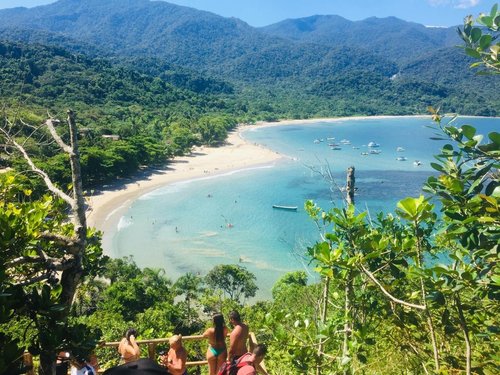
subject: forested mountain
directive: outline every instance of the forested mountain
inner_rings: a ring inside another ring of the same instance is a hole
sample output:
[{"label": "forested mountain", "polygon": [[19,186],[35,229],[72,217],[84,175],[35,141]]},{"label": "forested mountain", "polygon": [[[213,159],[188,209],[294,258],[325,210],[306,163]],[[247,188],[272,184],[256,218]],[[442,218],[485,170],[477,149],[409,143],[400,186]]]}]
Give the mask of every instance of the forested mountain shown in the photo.
[{"label": "forested mountain", "polygon": [[395,17],[379,18],[373,17],[360,21],[350,21],[339,16],[329,15],[318,15],[304,18],[286,20],[259,29],[270,35],[306,43],[315,43],[333,47],[347,46],[353,48],[361,48],[365,50],[391,60],[398,64],[403,64],[438,48],[456,45],[460,42],[455,28],[426,27],[416,23],[404,21]]},{"label": "forested mountain", "polygon": [[153,56],[166,58],[169,62],[196,68],[211,68],[215,71],[220,71],[219,65],[242,56],[250,52],[275,45],[286,44],[277,38],[267,36],[238,19],[221,17],[211,13],[158,1],[140,0],[61,0],[53,4],[30,9],[20,8],[0,11],[0,23],[6,27],[27,28],[62,33],[73,38],[98,45],[103,49],[113,52],[118,55]]},{"label": "forested mountain", "polygon": [[[260,29],[253,28],[242,21],[160,1],[138,0],[61,0],[53,4],[29,9],[17,8],[0,11],[0,38],[61,47],[73,53],[82,53],[93,58],[107,58],[114,65],[159,79],[163,82],[199,94],[229,95],[231,109],[225,105],[219,108],[249,119],[274,119],[282,117],[300,118],[314,116],[424,113],[428,105],[441,106],[444,110],[470,114],[496,115],[495,106],[479,106],[477,98],[482,98],[484,92],[498,92],[491,81],[478,79],[471,83],[472,73],[467,70],[467,59],[463,53],[450,47],[457,43],[455,29],[430,28],[391,17],[382,19],[370,18],[363,21],[352,22],[337,16],[318,16],[286,21]],[[499,102],[499,93],[488,96],[486,101]],[[476,91],[472,97],[467,91],[471,84]]]}]

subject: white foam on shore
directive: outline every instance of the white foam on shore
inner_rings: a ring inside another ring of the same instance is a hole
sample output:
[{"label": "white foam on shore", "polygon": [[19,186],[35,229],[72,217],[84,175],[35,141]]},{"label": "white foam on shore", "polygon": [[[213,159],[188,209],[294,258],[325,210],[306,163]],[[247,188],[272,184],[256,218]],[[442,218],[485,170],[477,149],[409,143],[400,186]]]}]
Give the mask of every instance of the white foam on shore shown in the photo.
[{"label": "white foam on shore", "polygon": [[114,215],[119,211],[124,208],[127,207],[130,200],[127,200],[121,205],[113,210],[106,216],[104,221],[107,221]]},{"label": "white foam on shore", "polygon": [[180,191],[186,186],[194,182],[211,180],[218,178],[225,177],[248,171],[274,168],[275,167],[274,163],[269,165],[263,165],[237,169],[222,173],[215,173],[207,176],[199,177],[194,178],[173,183],[167,185],[159,188],[141,196],[136,199],[142,201],[149,200],[153,199],[157,197],[178,193]]},{"label": "white foam on shore", "polygon": [[117,231],[119,232],[124,229],[132,225],[133,221],[130,217],[122,216],[119,221],[117,225]]}]

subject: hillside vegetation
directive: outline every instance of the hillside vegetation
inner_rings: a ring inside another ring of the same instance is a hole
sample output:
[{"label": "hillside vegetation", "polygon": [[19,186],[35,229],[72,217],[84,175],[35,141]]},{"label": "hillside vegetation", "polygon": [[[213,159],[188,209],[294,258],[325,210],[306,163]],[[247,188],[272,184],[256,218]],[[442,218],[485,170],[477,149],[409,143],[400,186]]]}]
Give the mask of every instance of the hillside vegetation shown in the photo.
[{"label": "hillside vegetation", "polygon": [[[497,6],[476,21],[468,17],[460,32],[468,58],[449,46],[454,42],[447,30],[435,30],[393,19],[370,19],[355,23],[336,17],[319,17],[285,22],[258,31],[243,22],[161,2],[142,0],[61,0],[53,4],[31,9],[18,8],[0,11],[0,100],[3,109],[0,125],[0,167],[14,167],[0,176],[0,375],[25,373],[21,360],[26,350],[36,357],[42,375],[55,374],[56,353],[66,349],[74,355],[87,356],[95,350],[103,368],[119,364],[116,352],[98,346],[99,340],[118,341],[126,327],[136,326],[140,339],[164,338],[174,333],[199,334],[210,325],[211,314],[239,309],[259,341],[270,345],[266,363],[271,375],[315,374],[497,374],[499,361],[500,267],[498,262],[500,231],[500,133],[478,134],[473,123],[456,128],[454,119],[430,107],[437,138],[447,140],[431,165],[435,171],[423,186],[426,196],[407,197],[396,204],[393,213],[369,213],[349,202],[337,207],[323,208],[308,200],[303,206],[319,230],[317,242],[302,253],[321,281],[311,284],[303,271],[287,273],[272,287],[272,299],[246,304],[256,293],[255,277],[240,264],[216,265],[206,276],[187,273],[174,282],[160,269],[139,269],[131,258],[113,259],[103,255],[100,233],[86,226],[84,190],[131,175],[145,166],[165,165],[173,156],[191,152],[193,144],[220,145],[238,122],[319,116],[424,113],[429,104],[467,114],[499,115],[500,13]],[[205,358],[206,342],[188,345],[190,361]],[[367,52],[367,42],[349,30],[366,30],[373,34],[378,50]],[[465,71],[470,62],[488,76],[476,77]],[[329,29],[346,31],[343,45]],[[400,60],[398,54],[414,44],[416,49]],[[384,27],[392,46],[382,44]],[[67,116],[67,127],[53,119]]]}]

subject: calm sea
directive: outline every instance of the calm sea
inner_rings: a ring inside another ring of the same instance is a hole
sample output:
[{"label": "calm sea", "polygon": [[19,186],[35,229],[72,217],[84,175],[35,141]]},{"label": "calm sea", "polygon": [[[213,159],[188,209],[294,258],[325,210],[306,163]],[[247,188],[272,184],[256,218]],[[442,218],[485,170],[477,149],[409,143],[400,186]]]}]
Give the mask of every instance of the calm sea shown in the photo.
[{"label": "calm sea", "polygon": [[[109,252],[114,257],[132,255],[140,267],[163,267],[172,281],[188,271],[204,275],[217,264],[241,264],[256,275],[259,288],[258,297],[268,298],[273,284],[285,271],[306,270],[314,278],[314,272],[310,272],[305,256],[306,248],[318,240],[318,229],[303,210],[304,202],[310,198],[326,209],[342,205],[342,194],[338,188],[345,184],[346,168],[354,165],[356,169],[356,205],[361,210],[368,209],[373,216],[380,211],[393,211],[397,201],[408,196],[418,196],[426,179],[433,172],[429,164],[444,142],[429,140],[435,132],[429,119],[417,118],[393,118],[389,119],[360,119],[251,129],[243,133],[244,138],[279,152],[288,157],[272,165],[201,178],[166,186],[139,198],[121,218],[111,241]],[[473,124],[483,133],[500,129],[500,119],[476,118],[461,118],[457,124]],[[298,206],[297,212],[272,209],[273,204]],[[333,174],[337,187],[331,185],[321,174],[329,169]],[[380,147],[368,148],[370,142],[376,142]],[[379,150],[380,154],[370,154],[370,150]]]}]

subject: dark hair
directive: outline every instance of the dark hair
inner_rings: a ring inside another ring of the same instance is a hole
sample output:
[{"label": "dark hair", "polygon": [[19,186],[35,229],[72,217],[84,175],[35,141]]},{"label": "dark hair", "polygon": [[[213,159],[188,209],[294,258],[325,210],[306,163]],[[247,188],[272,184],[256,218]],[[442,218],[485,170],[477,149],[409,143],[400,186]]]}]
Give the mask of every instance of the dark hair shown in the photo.
[{"label": "dark hair", "polygon": [[241,318],[239,312],[234,310],[229,313],[229,318],[235,320],[237,322],[241,322]]},{"label": "dark hair", "polygon": [[255,346],[252,352],[255,356],[261,356],[263,357],[267,352],[267,346],[263,344],[259,344]]},{"label": "dark hair", "polygon": [[224,329],[225,323],[224,318],[222,314],[218,313],[213,316],[213,320],[215,331],[215,336],[216,342],[219,342],[224,341]]},{"label": "dark hair", "polygon": [[136,337],[137,337],[137,332],[134,328],[130,328],[125,332],[125,336],[128,341],[132,335]]}]

